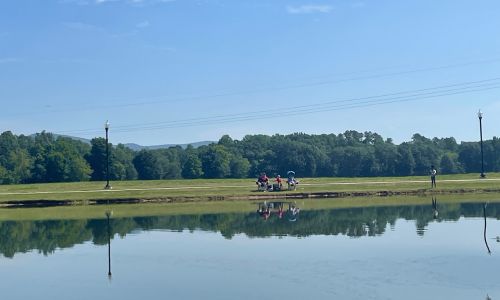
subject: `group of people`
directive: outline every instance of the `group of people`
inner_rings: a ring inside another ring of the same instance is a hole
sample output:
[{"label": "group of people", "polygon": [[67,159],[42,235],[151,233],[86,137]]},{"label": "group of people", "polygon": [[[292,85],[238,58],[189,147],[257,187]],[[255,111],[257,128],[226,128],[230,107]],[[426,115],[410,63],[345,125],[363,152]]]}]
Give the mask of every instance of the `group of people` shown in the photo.
[{"label": "group of people", "polygon": [[[258,190],[263,191],[281,191],[283,188],[282,179],[280,175],[279,174],[275,177],[274,181],[274,185],[269,183],[269,179],[266,174],[267,173],[261,173],[256,182],[257,186],[258,186]],[[288,171],[287,174],[287,179],[286,181],[288,186],[288,190],[295,190],[297,185],[299,182],[295,178],[295,172],[293,171]]]},{"label": "group of people", "polygon": [[[266,173],[262,173],[257,179],[256,183],[259,191],[279,191],[283,190],[282,179],[278,173],[274,180],[274,184],[269,184],[269,177],[267,177]],[[295,171],[287,171],[287,179],[286,181],[288,186],[288,190],[295,190],[299,182],[299,181],[295,179]],[[434,165],[432,165],[429,171],[431,182],[431,188],[436,188],[436,179],[437,171]]]}]

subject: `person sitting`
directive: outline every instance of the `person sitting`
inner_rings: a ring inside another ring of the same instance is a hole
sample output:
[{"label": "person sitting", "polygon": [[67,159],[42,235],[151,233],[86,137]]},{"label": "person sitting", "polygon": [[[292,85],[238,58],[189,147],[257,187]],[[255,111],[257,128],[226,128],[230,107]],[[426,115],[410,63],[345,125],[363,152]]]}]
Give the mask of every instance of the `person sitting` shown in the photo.
[{"label": "person sitting", "polygon": [[281,189],[282,191],[282,180],[279,174],[278,176],[277,174],[277,178],[276,176],[275,181],[280,191]]},{"label": "person sitting", "polygon": [[288,190],[295,190],[298,183],[298,181],[294,178],[295,174],[295,172],[293,171],[288,171],[287,174],[288,179],[287,177]]},{"label": "person sitting", "polygon": [[269,180],[267,176],[266,177],[266,173],[262,173],[258,178],[256,182],[257,185],[259,190],[267,190],[267,188]]}]

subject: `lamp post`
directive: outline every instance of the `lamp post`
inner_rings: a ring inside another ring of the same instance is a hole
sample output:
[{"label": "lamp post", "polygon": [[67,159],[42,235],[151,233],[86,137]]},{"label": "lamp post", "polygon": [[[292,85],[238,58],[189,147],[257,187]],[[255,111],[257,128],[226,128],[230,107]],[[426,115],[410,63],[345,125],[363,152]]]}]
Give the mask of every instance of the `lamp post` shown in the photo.
[{"label": "lamp post", "polygon": [[106,179],[107,183],[106,184],[105,189],[110,189],[112,188],[109,183],[109,150],[108,133],[110,125],[109,121],[107,120],[105,124],[106,142]]},{"label": "lamp post", "polygon": [[480,127],[480,142],[481,160],[481,172],[480,176],[481,178],[485,178],[486,176],[484,173],[484,159],[483,148],[482,129],[482,120],[483,114],[480,109],[478,112],[479,123]]},{"label": "lamp post", "polygon": [[111,252],[110,241],[111,233],[110,222],[110,218],[112,214],[112,211],[106,211],[107,223],[108,242],[108,276],[110,279],[112,275],[111,270]]}]

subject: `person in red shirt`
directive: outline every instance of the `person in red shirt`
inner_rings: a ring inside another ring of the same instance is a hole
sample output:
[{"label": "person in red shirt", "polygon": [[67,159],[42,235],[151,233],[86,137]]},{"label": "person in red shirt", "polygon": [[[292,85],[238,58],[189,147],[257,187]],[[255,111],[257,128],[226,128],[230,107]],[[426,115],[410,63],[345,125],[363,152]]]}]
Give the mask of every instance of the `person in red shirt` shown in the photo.
[{"label": "person in red shirt", "polygon": [[257,186],[258,184],[259,189],[263,190],[267,190],[268,180],[269,182],[268,176],[267,178],[266,173],[262,173],[258,178],[256,182]]},{"label": "person in red shirt", "polygon": [[275,180],[278,185],[280,190],[282,189],[282,180],[280,176],[281,175],[277,175],[277,178],[276,176]]}]

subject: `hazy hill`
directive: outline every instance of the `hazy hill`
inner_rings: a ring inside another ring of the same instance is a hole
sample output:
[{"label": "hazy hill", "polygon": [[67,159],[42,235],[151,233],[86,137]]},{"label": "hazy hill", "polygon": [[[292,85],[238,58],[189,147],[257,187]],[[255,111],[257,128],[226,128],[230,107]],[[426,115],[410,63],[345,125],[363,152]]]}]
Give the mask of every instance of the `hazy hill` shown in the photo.
[{"label": "hazy hill", "polygon": [[160,145],[144,146],[133,143],[131,143],[123,144],[127,147],[133,150],[138,151],[144,149],[148,149],[150,150],[167,148],[172,147],[179,146],[184,149],[189,145],[191,145],[195,148],[206,145],[208,145],[216,142],[210,141],[203,141],[199,142],[184,144],[166,144]]},{"label": "hazy hill", "polygon": [[[172,147],[179,146],[184,149],[189,145],[191,145],[195,148],[197,148],[201,146],[208,145],[212,143],[217,143],[213,141],[201,141],[199,142],[190,143],[184,144],[165,144],[159,145],[145,146],[133,143],[129,143],[123,144],[127,147],[135,151],[139,151],[143,149],[147,149],[151,150],[158,149],[162,149]],[[68,138],[90,144],[90,140],[88,139],[72,136],[56,134],[53,134],[55,138],[59,137],[63,137]],[[34,135],[36,134],[29,135],[33,137],[36,136]]]}]

